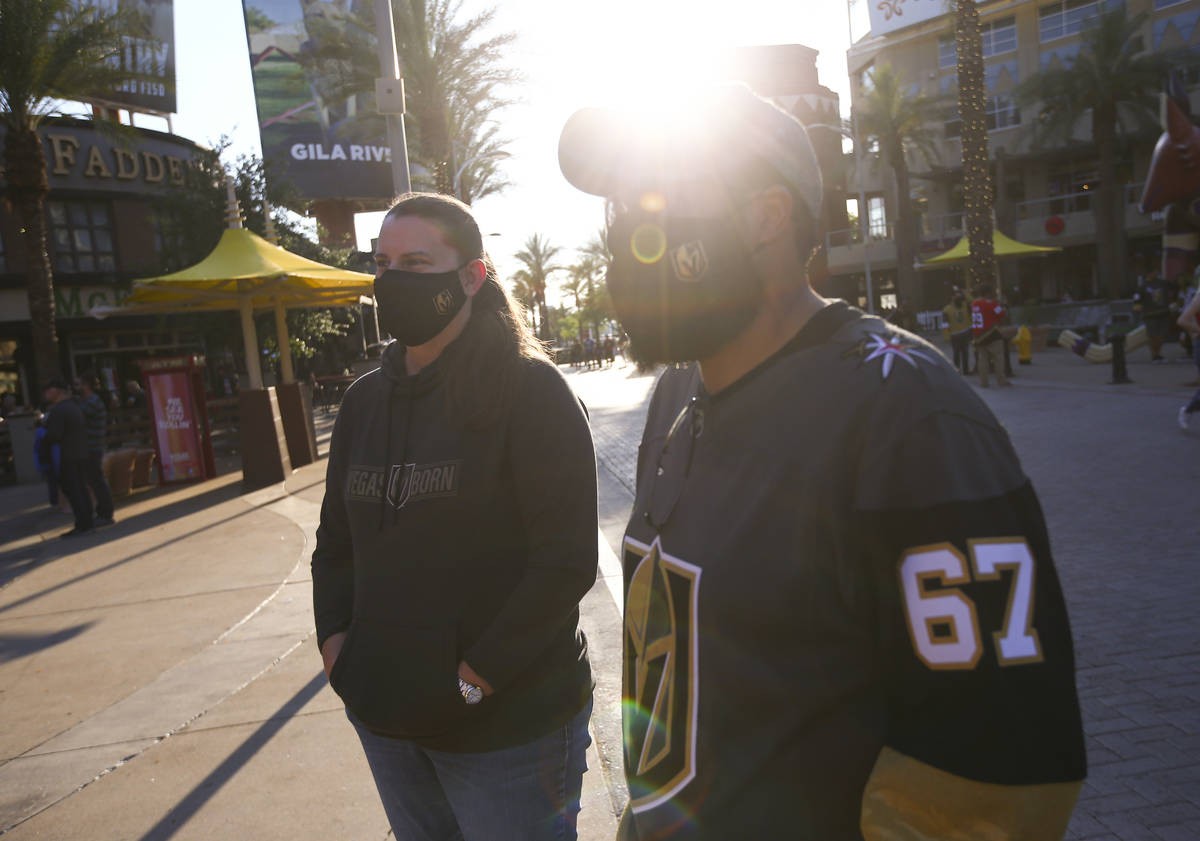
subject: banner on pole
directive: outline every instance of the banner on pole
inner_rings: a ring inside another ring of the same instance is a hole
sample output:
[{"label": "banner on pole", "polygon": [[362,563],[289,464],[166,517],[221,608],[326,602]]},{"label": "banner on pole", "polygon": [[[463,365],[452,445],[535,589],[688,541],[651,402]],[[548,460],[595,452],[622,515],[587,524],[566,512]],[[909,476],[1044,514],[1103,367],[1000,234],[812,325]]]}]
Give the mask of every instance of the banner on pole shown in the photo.
[{"label": "banner on pole", "polygon": [[203,456],[199,429],[188,373],[181,371],[148,374],[147,378],[156,445],[164,482],[175,482],[204,477]]},{"label": "banner on pole", "polygon": [[391,153],[384,119],[375,112],[374,75],[378,69],[377,48],[369,2],[354,0],[243,0],[252,72],[264,159],[280,166],[304,199],[387,199],[392,197]]},{"label": "banner on pole", "polygon": [[135,111],[164,114],[176,112],[175,50],[173,0],[83,0],[91,6],[110,9],[115,7],[127,15],[130,29],[122,35],[122,46],[119,63],[131,76],[122,86],[98,98],[105,105],[125,107]]}]

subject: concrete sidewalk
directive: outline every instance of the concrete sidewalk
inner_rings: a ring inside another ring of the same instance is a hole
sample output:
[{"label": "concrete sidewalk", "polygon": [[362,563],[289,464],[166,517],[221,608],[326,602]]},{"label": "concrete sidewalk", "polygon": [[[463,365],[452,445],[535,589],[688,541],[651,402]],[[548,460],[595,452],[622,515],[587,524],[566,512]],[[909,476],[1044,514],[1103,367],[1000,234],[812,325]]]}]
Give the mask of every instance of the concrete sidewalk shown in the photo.
[{"label": "concrete sidewalk", "polygon": [[[239,473],[194,485],[154,490],[124,501],[117,510],[117,525],[76,541],[59,541],[56,535],[70,526],[69,517],[47,513],[41,485],[0,489],[0,709],[0,832],[16,839],[382,839],[390,834],[367,766],[339,699],[329,688],[314,646],[309,563],[324,487],[324,460],[296,471],[286,483],[242,496]],[[611,839],[615,831],[614,803],[594,747],[589,755],[580,838]]]}]

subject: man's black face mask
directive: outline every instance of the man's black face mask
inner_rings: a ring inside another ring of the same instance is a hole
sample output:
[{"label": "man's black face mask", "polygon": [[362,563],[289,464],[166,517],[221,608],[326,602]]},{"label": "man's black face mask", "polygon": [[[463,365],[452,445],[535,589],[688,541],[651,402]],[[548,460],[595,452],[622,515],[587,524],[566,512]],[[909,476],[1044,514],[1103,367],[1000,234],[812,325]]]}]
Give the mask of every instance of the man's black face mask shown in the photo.
[{"label": "man's black face mask", "polygon": [[762,298],[762,283],[731,217],[681,217],[637,210],[629,211],[611,208],[607,242],[613,259],[606,279],[620,323],[630,337],[632,357],[641,364],[690,361],[710,357],[743,331],[756,314]]}]

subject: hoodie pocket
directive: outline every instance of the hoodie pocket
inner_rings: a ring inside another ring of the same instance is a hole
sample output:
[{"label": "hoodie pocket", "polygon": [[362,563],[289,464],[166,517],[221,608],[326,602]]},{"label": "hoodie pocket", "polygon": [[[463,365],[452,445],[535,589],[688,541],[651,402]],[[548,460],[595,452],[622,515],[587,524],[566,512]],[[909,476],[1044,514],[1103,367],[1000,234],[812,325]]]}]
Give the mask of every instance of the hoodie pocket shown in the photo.
[{"label": "hoodie pocket", "polygon": [[408,626],[360,619],[353,624],[330,678],[331,685],[358,719],[373,730],[404,737],[432,736],[447,731],[469,711],[458,690],[456,640],[453,623],[431,626]]}]

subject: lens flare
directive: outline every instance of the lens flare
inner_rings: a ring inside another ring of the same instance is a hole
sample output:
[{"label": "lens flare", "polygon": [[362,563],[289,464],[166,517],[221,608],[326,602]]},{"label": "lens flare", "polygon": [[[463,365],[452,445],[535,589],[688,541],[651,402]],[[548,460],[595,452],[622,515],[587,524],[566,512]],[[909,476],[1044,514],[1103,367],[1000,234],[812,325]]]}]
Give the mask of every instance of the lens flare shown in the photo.
[{"label": "lens flare", "polygon": [[656,263],[663,258],[666,251],[667,241],[665,234],[661,227],[653,224],[645,223],[636,228],[631,237],[631,249],[634,257],[640,262],[647,265]]},{"label": "lens flare", "polygon": [[666,208],[666,198],[662,193],[651,191],[642,195],[639,201],[639,205],[642,210],[649,213],[662,213]]}]

